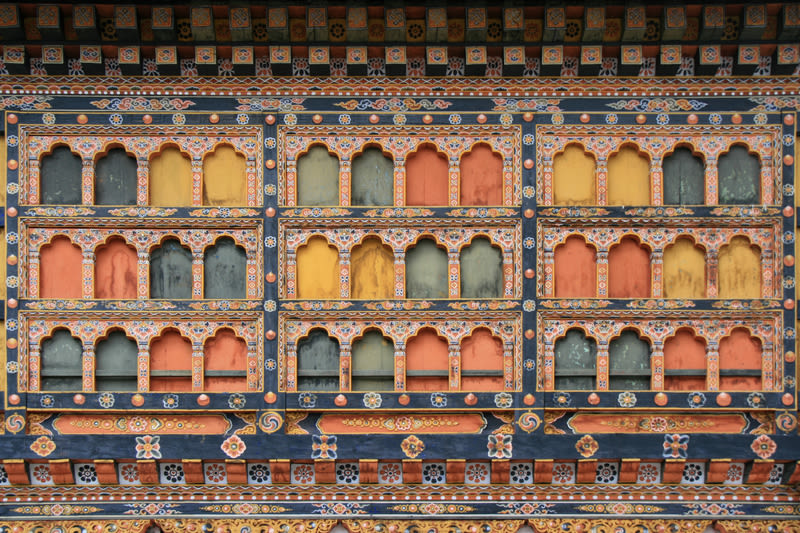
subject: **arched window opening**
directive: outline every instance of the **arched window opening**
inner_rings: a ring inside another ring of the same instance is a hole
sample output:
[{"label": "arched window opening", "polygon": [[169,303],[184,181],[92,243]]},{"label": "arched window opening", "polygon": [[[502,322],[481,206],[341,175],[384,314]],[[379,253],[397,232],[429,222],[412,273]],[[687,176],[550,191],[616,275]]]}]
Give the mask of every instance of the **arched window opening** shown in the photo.
[{"label": "arched window opening", "polygon": [[391,339],[384,336],[379,330],[370,330],[352,344],[352,365],[351,369],[352,381],[351,391],[394,391],[394,345]]},{"label": "arched window opening", "polygon": [[650,355],[651,350],[648,342],[640,338],[637,332],[632,330],[625,330],[616,338],[609,343],[609,390],[650,390],[650,378],[651,374]]},{"label": "arched window opening", "polygon": [[77,205],[82,203],[82,158],[75,154],[66,146],[60,146],[53,149],[51,153],[42,157],[40,167],[40,180],[41,184],[40,199],[42,204],[72,204]]},{"label": "arched window opening", "polygon": [[502,298],[504,285],[503,272],[503,256],[500,249],[493,246],[488,238],[482,237],[476,237],[469,245],[461,250],[460,257],[460,268],[461,298]]},{"label": "arched window opening", "polygon": [[297,204],[305,206],[339,206],[339,160],[336,155],[329,153],[328,148],[324,146],[318,145],[312,147],[304,154],[297,159]]},{"label": "arched window opening", "polygon": [[447,155],[440,153],[433,145],[427,144],[422,146],[416,151],[408,156],[406,163],[406,205],[423,206],[447,206],[449,202],[449,169]]},{"label": "arched window opening", "polygon": [[595,297],[597,293],[597,278],[596,255],[595,248],[586,242],[582,236],[574,235],[567,238],[564,243],[556,247],[554,254],[554,274],[555,298],[588,298]]},{"label": "arched window opening", "polygon": [[157,206],[192,206],[193,177],[191,159],[176,147],[166,147],[152,158],[149,165],[150,179],[149,187],[150,205]]},{"label": "arched window opening", "polygon": [[695,336],[694,332],[685,328],[677,330],[675,335],[667,339],[664,345],[664,389],[686,391],[706,390],[706,348],[705,341]]},{"label": "arched window opening", "polygon": [[322,236],[313,236],[308,239],[306,244],[298,248],[296,258],[297,299],[336,299],[340,298],[339,254],[337,249],[328,243],[327,239]]},{"label": "arched window opening", "polygon": [[299,340],[297,344],[297,391],[339,391],[340,361],[340,347],[337,339],[328,335],[324,329],[312,329],[307,336]]},{"label": "arched window opening", "polygon": [[367,237],[363,242],[352,249],[350,261],[351,269],[351,299],[389,299],[394,298],[394,255],[392,249],[383,244],[379,237]]},{"label": "arched window opening", "polygon": [[447,298],[449,294],[448,287],[448,256],[446,251],[438,247],[435,241],[430,238],[421,238],[406,254],[406,297],[411,299],[424,298]]},{"label": "arched window opening", "polygon": [[568,330],[565,335],[557,340],[555,344],[555,390],[596,390],[596,343],[594,339],[587,337],[583,330],[577,328]]},{"label": "arched window opening", "polygon": [[608,295],[612,298],[649,298],[651,294],[650,252],[646,247],[640,244],[635,237],[625,237],[610,249],[608,256]]},{"label": "arched window opening", "polygon": [[66,329],[55,329],[51,336],[42,341],[41,348],[40,391],[82,391],[82,361],[83,350],[81,341]]},{"label": "arched window opening", "polygon": [[555,156],[553,162],[553,205],[597,205],[596,164],[594,157],[579,145],[573,144],[566,147],[564,151]]},{"label": "arched window opening", "polygon": [[103,245],[98,247],[96,251],[95,272],[95,298],[106,299],[133,299],[137,298],[138,256],[135,248],[127,244],[122,237],[112,237]]},{"label": "arched window opening", "polygon": [[501,340],[493,335],[488,328],[476,328],[469,337],[463,339],[461,343],[461,390],[470,391],[504,391],[503,354],[503,345]]},{"label": "arched window opening", "polygon": [[160,246],[152,251],[150,255],[150,297],[156,299],[190,299],[192,295],[193,278],[192,269],[192,254],[190,250],[182,246],[179,240],[175,238],[169,238],[164,240]]},{"label": "arched window opening", "polygon": [[477,205],[501,205],[503,197],[503,160],[501,156],[493,151],[489,145],[484,143],[478,143],[467,153],[463,155],[460,168],[460,205],[470,206]]},{"label": "arched window opening", "polygon": [[663,159],[663,192],[665,205],[703,205],[705,201],[705,172],[702,158],[694,155],[691,149],[684,147],[679,147]]},{"label": "arched window opening", "polygon": [[742,236],[736,236],[731,239],[730,243],[720,248],[718,266],[719,297],[724,299],[745,298],[761,298],[761,256],[759,247],[750,244],[749,238]]},{"label": "arched window opening", "polygon": [[206,299],[247,299],[247,256],[244,248],[237,245],[231,237],[220,237],[215,244],[206,250],[204,258],[204,294]]},{"label": "arched window opening", "polygon": [[353,159],[352,166],[352,183],[351,204],[359,206],[381,206],[394,205],[394,163],[390,156],[386,156],[380,148],[374,147],[369,147]]},{"label": "arched window opening", "polygon": [[100,205],[137,205],[137,161],[122,148],[113,148],[108,151],[106,155],[97,161],[95,172],[95,204]]},{"label": "arched window opening", "polygon": [[750,153],[745,146],[732,146],[729,151],[719,157],[718,164],[719,204],[757,204],[761,202],[761,186],[760,182],[761,166],[758,156]]},{"label": "arched window opening", "polygon": [[423,328],[412,338],[407,342],[406,351],[406,391],[449,391],[449,353],[447,340],[438,335],[433,328]]},{"label": "arched window opening", "polygon": [[663,256],[663,271],[664,297],[671,298],[697,299],[706,297],[706,273],[705,252],[688,237],[679,237],[674,243],[666,247]]},{"label": "arched window opening", "polygon": [[82,298],[82,285],[83,281],[82,266],[82,252],[79,246],[73,244],[67,236],[55,236],[50,243],[40,247],[40,269],[39,286],[41,298],[77,299]]},{"label": "arched window opening", "polygon": [[190,340],[184,337],[176,329],[167,329],[158,337],[151,342],[150,351],[150,391],[180,392],[192,390],[192,345]]},{"label": "arched window opening", "polygon": [[650,163],[648,157],[639,152],[638,148],[626,145],[608,159],[608,180],[607,184],[608,194],[608,205],[619,205],[623,206],[638,205],[650,205]]},{"label": "arched window opening", "polygon": [[747,328],[735,328],[730,335],[722,339],[719,344],[719,363],[720,373],[719,386],[720,390],[732,390],[755,391],[762,389],[762,343],[760,339],[751,335]]},{"label": "arched window opening", "polygon": [[226,144],[222,144],[215,148],[214,152],[206,156],[203,165],[203,205],[210,206],[242,206],[247,205],[247,171],[246,158],[231,146]]},{"label": "arched window opening", "polygon": [[204,348],[204,380],[203,389],[207,391],[234,392],[247,391],[247,346],[245,341],[237,336],[231,329],[224,328],[217,331],[214,337],[206,340]]},{"label": "arched window opening", "polygon": [[98,342],[96,348],[95,390],[100,391],[137,391],[138,346],[135,340],[128,337],[124,331],[115,330],[110,332],[106,338]]}]

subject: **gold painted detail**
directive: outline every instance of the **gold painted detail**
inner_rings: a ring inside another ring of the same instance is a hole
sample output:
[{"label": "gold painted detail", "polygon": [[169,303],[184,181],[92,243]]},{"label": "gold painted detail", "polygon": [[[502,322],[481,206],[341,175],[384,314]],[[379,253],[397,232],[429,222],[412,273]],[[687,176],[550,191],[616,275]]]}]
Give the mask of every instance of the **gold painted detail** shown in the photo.
[{"label": "gold painted detail", "polygon": [[358,434],[379,433],[480,433],[486,426],[486,420],[482,414],[435,414],[389,415],[355,415],[323,414],[317,423],[318,428],[324,433],[332,433],[336,434],[345,433]]},{"label": "gold painted detail", "polygon": [[598,414],[578,414],[569,419],[568,426],[576,433],[659,433],[679,431],[685,433],[741,433],[747,426],[747,421],[745,417],[739,414],[712,415],[708,414],[700,415],[683,415],[661,414],[657,415],[647,414],[638,415],[634,414],[612,414],[608,413]]},{"label": "gold painted detail", "polygon": [[102,509],[94,506],[59,504],[51,505],[28,505],[14,508],[13,511],[20,514],[24,514],[46,516],[59,516],[82,515],[103,511]]},{"label": "gold painted detail", "polygon": [[223,434],[231,429],[231,422],[223,415],[178,415],[164,416],[142,415],[105,415],[101,414],[93,415],[65,414],[57,417],[53,422],[53,428],[61,435],[76,434],[132,434],[150,432],[158,432],[164,434]]}]

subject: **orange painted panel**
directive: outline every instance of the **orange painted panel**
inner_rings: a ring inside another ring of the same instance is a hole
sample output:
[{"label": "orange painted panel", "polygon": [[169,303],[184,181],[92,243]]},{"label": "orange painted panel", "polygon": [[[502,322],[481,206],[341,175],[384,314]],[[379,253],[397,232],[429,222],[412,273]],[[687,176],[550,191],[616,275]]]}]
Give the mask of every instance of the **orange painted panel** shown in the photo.
[{"label": "orange painted panel", "polygon": [[609,252],[608,293],[610,298],[650,298],[650,287],[651,282],[650,265],[650,256],[649,251],[632,238],[627,237],[622,239],[619,244],[612,247]]},{"label": "orange painted panel", "polygon": [[[247,383],[246,375],[247,367],[247,349],[245,341],[237,336],[230,329],[220,329],[214,337],[206,341],[204,349],[204,368],[206,375],[204,379],[204,390],[226,392],[247,391]],[[242,375],[228,376],[213,376],[214,371],[239,371]]]},{"label": "orange painted panel", "polygon": [[424,146],[409,156],[406,162],[406,205],[443,206],[448,206],[448,190],[449,170],[447,157],[431,146]]},{"label": "orange painted panel", "polygon": [[[761,342],[758,338],[751,336],[748,330],[744,328],[738,328],[733,330],[729,336],[722,339],[719,344],[719,365],[721,373],[729,369],[753,370],[760,373],[761,368],[762,346]],[[720,390],[744,390],[753,391],[762,389],[761,376],[724,376],[720,375]]]},{"label": "orange painted panel", "polygon": [[[689,415],[660,413],[656,416],[649,414],[638,414],[634,412],[611,414],[578,413],[568,420],[568,426],[577,433],[592,433],[607,434],[630,433],[663,433],[662,423],[666,420],[667,427],[680,428],[681,433],[728,433],[739,434],[748,426],[747,418],[741,414],[715,414]],[[658,424],[653,424],[654,418],[658,418]]]},{"label": "orange painted panel", "polygon": [[340,299],[338,252],[334,246],[329,245],[326,237],[316,236],[308,239],[307,244],[298,248],[296,261],[297,265],[296,281],[297,285],[297,297],[301,299]]},{"label": "orange painted panel", "polygon": [[[406,348],[406,355],[407,359],[406,366],[407,372],[412,372],[416,370],[438,370],[447,373],[449,367],[448,360],[448,345],[445,339],[439,337],[433,329],[424,328],[414,337],[408,341]],[[440,376],[406,377],[406,390],[413,391],[445,391],[449,389],[449,379],[447,375]]]},{"label": "orange painted panel", "polygon": [[140,427],[142,416],[138,414],[90,414],[68,413],[59,415],[53,422],[53,426],[61,435],[124,434],[139,434],[144,431],[162,434],[214,434],[218,435],[226,433],[231,430],[231,423],[224,414],[150,414],[144,418],[147,425],[144,429]]},{"label": "orange painted panel", "polygon": [[[699,339],[690,330],[682,329],[664,343],[664,363],[665,375],[668,370],[696,370],[701,371],[705,374],[706,365],[705,361],[706,355],[705,343]],[[706,390],[705,375],[689,376],[664,376],[664,390]]]},{"label": "orange painted panel", "polygon": [[42,247],[40,253],[40,298],[60,298],[73,299],[82,297],[82,251],[77,245],[73,245],[69,238],[60,236],[54,238],[51,243]]},{"label": "orange painted panel", "polygon": [[[461,385],[461,390],[480,391],[499,391],[504,389],[504,379],[502,375],[503,367],[503,348],[500,339],[493,336],[489,330],[484,328],[477,328],[471,336],[463,340],[461,344],[461,368],[462,372]],[[498,376],[467,376],[462,373],[472,370],[494,371],[502,374]]]},{"label": "orange painted panel", "polygon": [[556,247],[554,257],[554,268],[555,296],[561,298],[583,298],[596,296],[597,289],[596,266],[596,254],[594,248],[585,242],[581,236],[572,236],[566,239],[565,243]]},{"label": "orange painted panel", "polygon": [[503,161],[500,155],[492,151],[488,145],[480,143],[474,146],[471,151],[462,157],[460,172],[461,179],[460,188],[460,205],[502,205],[503,173]]},{"label": "orange painted panel", "polygon": [[96,252],[95,273],[95,297],[103,299],[135,299],[137,295],[137,267],[138,259],[136,250],[120,238],[112,238],[105,245],[98,247]]},{"label": "orange painted panel", "polygon": [[[149,391],[192,391],[191,371],[192,367],[192,346],[190,341],[182,336],[176,330],[168,330],[150,344],[150,370],[151,374]],[[159,371],[181,371],[188,372],[188,376],[161,376],[153,375]]]},{"label": "orange painted panel", "polygon": [[485,417],[481,413],[425,414],[370,414],[366,415],[351,414],[326,413],[320,416],[317,426],[321,432],[328,434],[405,434],[412,432],[416,434],[474,434],[479,433],[485,429],[487,423]]}]

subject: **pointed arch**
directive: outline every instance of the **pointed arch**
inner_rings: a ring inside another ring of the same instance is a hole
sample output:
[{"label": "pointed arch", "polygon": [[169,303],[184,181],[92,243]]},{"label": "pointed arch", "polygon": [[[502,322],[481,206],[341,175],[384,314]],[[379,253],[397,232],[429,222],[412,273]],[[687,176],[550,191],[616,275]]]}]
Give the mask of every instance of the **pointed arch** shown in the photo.
[{"label": "pointed arch", "polygon": [[74,244],[67,236],[60,235],[53,238],[50,243],[42,246],[40,250],[40,261],[39,286],[41,298],[77,299],[82,298],[82,285],[83,281],[82,264],[82,251],[80,247]]},{"label": "pointed arch", "polygon": [[215,147],[214,151],[206,155],[203,162],[203,176],[202,197],[203,205],[212,206],[242,206],[247,205],[247,166],[245,156],[235,150],[231,144],[223,143]]},{"label": "pointed arch", "polygon": [[554,257],[554,295],[558,298],[588,298],[595,297],[597,293],[597,278],[596,253],[595,248],[579,235],[571,235],[563,243],[555,248]]},{"label": "pointed arch", "polygon": [[394,254],[391,248],[383,243],[378,236],[369,236],[351,250],[350,262],[351,266],[351,291],[350,295],[352,299],[394,299]]},{"label": "pointed arch", "polygon": [[423,328],[406,343],[406,391],[449,391],[449,352],[447,340],[439,335],[433,328]]},{"label": "pointed arch", "polygon": [[339,178],[340,164],[337,155],[331,152],[327,146],[317,144],[312,146],[297,159],[297,204],[305,206],[338,206],[340,202],[339,197]]},{"label": "pointed arch", "polygon": [[503,195],[503,159],[501,155],[493,151],[489,144],[481,142],[472,146],[470,150],[462,155],[460,166],[460,205],[470,206],[477,205],[502,205]]},{"label": "pointed arch", "polygon": [[496,336],[487,328],[479,327],[461,341],[461,390],[478,391],[504,391],[504,375],[503,344],[500,338]]},{"label": "pointed arch", "polygon": [[706,297],[706,270],[705,251],[689,236],[680,236],[671,244],[665,248],[663,256],[663,268],[664,298],[670,298],[702,299]]},{"label": "pointed arch", "polygon": [[437,150],[435,146],[429,143],[425,143],[407,157],[406,164],[406,205],[421,206],[449,206],[449,168],[447,156]]},{"label": "pointed arch", "polygon": [[561,152],[556,155],[553,160],[553,205],[597,205],[596,164],[594,156],[586,151],[583,146],[577,143],[571,143]]},{"label": "pointed arch", "polygon": [[204,372],[203,389],[207,391],[234,392],[247,391],[247,345],[243,338],[238,337],[231,328],[222,328],[217,330],[214,336],[206,340],[204,346]]},{"label": "pointed arch", "polygon": [[297,265],[297,298],[302,299],[340,299],[339,256],[337,248],[329,244],[327,239],[320,235],[315,235],[307,240],[306,244],[298,248],[296,257]]},{"label": "pointed arch", "polygon": [[638,237],[632,236],[625,236],[609,250],[608,259],[608,295],[612,298],[649,298],[651,294],[651,275],[650,252],[648,247],[640,243]]},{"label": "pointed arch", "polygon": [[627,144],[609,158],[608,163],[608,179],[607,183],[608,197],[608,205],[650,205],[651,201],[650,180],[650,164],[649,157],[638,149],[635,145]]},{"label": "pointed arch", "polygon": [[391,154],[385,152],[378,146],[370,145],[353,158],[352,165],[351,198],[351,205],[358,206],[383,206],[394,205],[394,164]]}]

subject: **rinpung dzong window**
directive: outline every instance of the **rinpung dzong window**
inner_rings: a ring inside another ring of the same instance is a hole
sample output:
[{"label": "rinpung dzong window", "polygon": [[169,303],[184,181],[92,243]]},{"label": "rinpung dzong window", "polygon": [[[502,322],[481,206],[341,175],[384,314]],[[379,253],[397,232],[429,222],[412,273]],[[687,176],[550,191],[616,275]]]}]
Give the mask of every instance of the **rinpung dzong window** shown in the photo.
[{"label": "rinpung dzong window", "polygon": [[353,159],[352,164],[351,204],[357,206],[383,206],[394,205],[394,161],[379,147],[369,146]]},{"label": "rinpung dzong window", "polygon": [[41,351],[40,390],[55,391],[82,391],[83,348],[80,339],[73,337],[67,329],[56,329],[50,336],[41,342]]},{"label": "rinpung dzong window", "polygon": [[338,340],[332,337],[323,329],[312,329],[307,336],[299,340],[297,344],[297,380],[296,391],[334,391],[339,390],[339,381],[340,371],[339,367],[340,351]]},{"label": "rinpung dzong window", "polygon": [[150,260],[150,297],[157,299],[190,299],[192,295],[193,276],[192,271],[192,254],[190,250],[182,246],[179,240],[175,238],[167,238],[156,248],[151,251]]},{"label": "rinpung dzong window", "polygon": [[82,180],[82,162],[81,157],[75,154],[67,146],[56,146],[51,153],[42,157],[40,169],[41,182],[40,199],[41,204],[80,204],[82,200],[81,186]]},{"label": "rinpung dzong window", "polygon": [[95,389],[99,391],[137,391],[138,347],[136,341],[128,336],[122,330],[114,330],[109,333],[106,338],[99,341],[96,346]]},{"label": "rinpung dzong window", "polygon": [[325,146],[314,145],[307,152],[299,157],[297,161],[297,205],[318,206],[332,206],[339,205],[339,159],[335,154],[331,154]]},{"label": "rinpung dzong window", "polygon": [[368,330],[360,339],[356,339],[352,344],[351,373],[351,391],[394,391],[394,346],[393,341],[378,330]]},{"label": "rinpung dzong window", "polygon": [[244,248],[236,245],[234,239],[227,237],[222,237],[217,240],[215,244],[206,250],[204,258],[204,297],[208,299],[245,299],[247,295],[247,258]]},{"label": "rinpung dzong window", "polygon": [[98,158],[95,169],[95,205],[136,205],[137,195],[137,167],[136,158],[130,155],[122,148],[111,148],[104,157]]},{"label": "rinpung dzong window", "polygon": [[689,147],[679,147],[663,159],[664,205],[703,205],[705,201],[705,167],[703,159],[696,155]]},{"label": "rinpung dzong window", "polygon": [[596,390],[596,372],[597,346],[595,340],[587,337],[584,331],[580,329],[569,329],[564,336],[555,342],[555,388],[559,390]]}]

